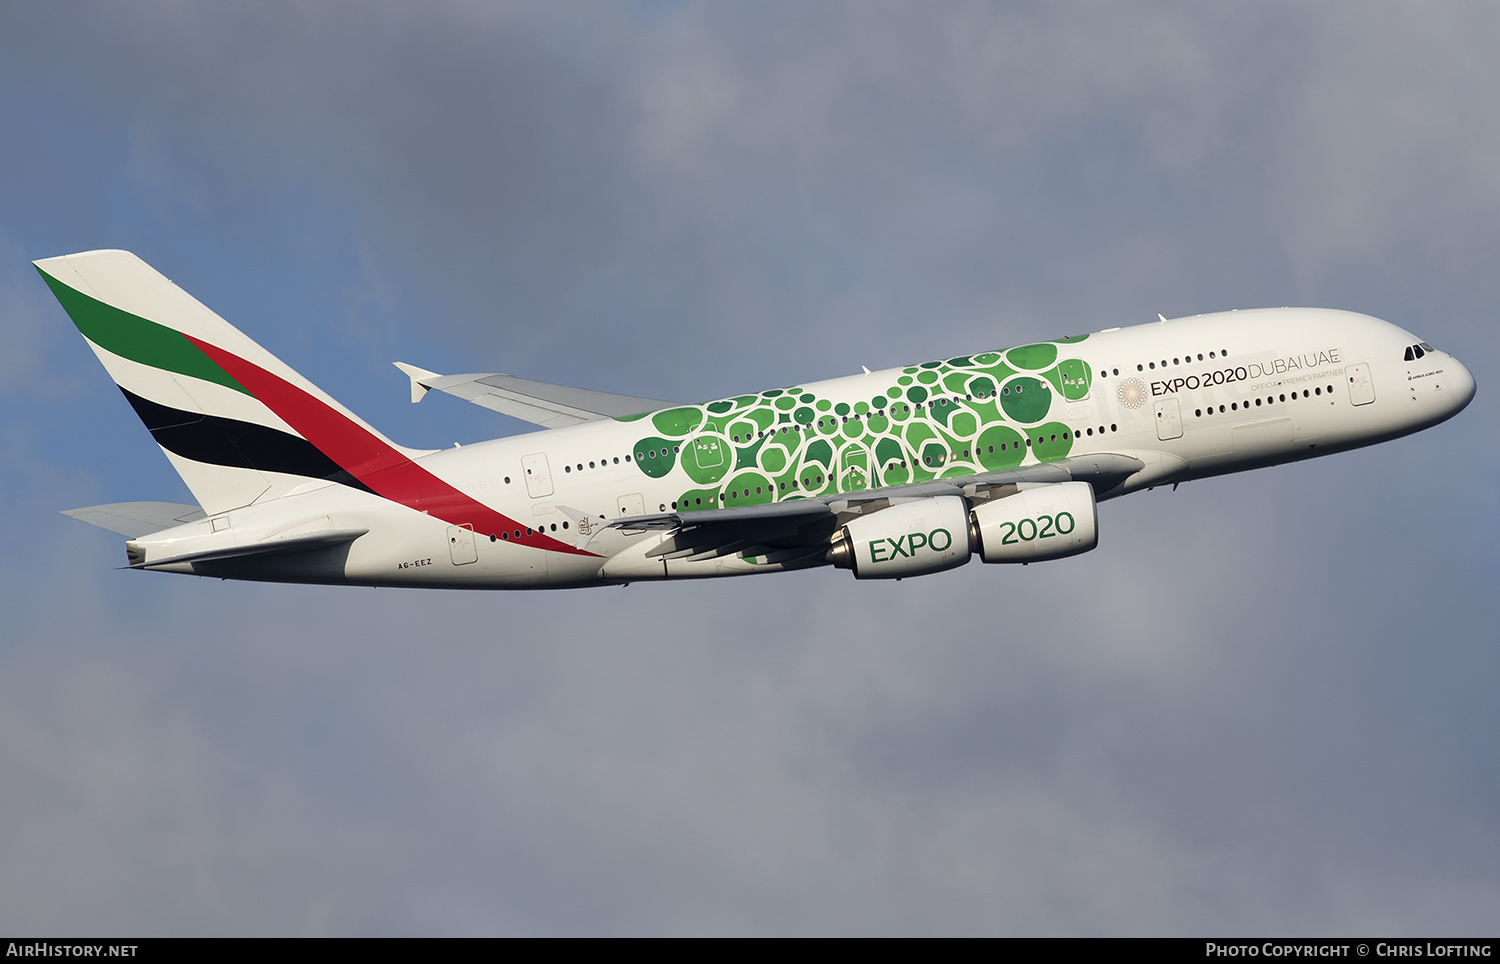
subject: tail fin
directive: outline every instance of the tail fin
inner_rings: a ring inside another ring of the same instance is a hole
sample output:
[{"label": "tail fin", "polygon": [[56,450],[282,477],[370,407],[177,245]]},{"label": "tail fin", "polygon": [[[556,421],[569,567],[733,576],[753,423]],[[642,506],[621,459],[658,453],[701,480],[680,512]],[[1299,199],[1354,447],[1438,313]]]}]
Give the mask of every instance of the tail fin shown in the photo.
[{"label": "tail fin", "polygon": [[212,514],[277,497],[312,479],[324,479],[368,490],[362,478],[403,462],[415,452],[404,451],[130,252],[101,250],[36,261],[35,266],[206,512]]}]

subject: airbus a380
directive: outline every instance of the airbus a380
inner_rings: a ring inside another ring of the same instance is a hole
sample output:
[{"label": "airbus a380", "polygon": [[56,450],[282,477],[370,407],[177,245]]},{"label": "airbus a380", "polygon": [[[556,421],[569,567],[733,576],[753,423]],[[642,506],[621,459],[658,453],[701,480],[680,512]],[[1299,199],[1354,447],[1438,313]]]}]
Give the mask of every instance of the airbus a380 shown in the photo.
[{"label": "airbus a380", "polygon": [[1097,503],[1142,489],[1325,455],[1405,436],[1461,412],[1475,394],[1475,380],[1460,361],[1388,321],[1345,311],[1298,308],[1243,310],[1155,322],[688,405],[565,387],[499,374],[441,375],[401,363],[416,402],[434,389],[537,424],[545,430],[437,451],[398,446],[128,251],[93,251],[34,262],[53,292],[199,503],[125,503],[72,510],[66,514],[125,535],[129,567],[225,578],[306,583],[489,589],[575,587],[838,566],[860,579],[904,578],[958,567],[977,555],[984,563],[1028,563],[1088,552],[1098,543]]}]

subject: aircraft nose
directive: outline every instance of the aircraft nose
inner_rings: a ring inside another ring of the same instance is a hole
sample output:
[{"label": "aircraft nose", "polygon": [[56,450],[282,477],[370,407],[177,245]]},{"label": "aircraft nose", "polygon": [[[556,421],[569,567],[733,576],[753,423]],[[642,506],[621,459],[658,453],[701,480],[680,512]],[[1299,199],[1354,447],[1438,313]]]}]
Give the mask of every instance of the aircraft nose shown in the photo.
[{"label": "aircraft nose", "polygon": [[1446,383],[1443,387],[1451,392],[1452,404],[1452,412],[1455,414],[1467,406],[1474,397],[1476,390],[1476,382],[1470,370],[1455,358],[1452,362],[1452,371],[1446,374]]}]

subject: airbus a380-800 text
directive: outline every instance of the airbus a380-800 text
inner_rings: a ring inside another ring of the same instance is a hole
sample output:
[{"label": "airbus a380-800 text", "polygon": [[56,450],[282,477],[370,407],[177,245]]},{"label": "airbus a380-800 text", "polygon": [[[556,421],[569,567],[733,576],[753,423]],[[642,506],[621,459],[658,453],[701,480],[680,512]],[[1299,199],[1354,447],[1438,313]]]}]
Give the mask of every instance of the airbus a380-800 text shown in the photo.
[{"label": "airbus a380-800 text", "polygon": [[43,277],[199,503],[136,502],[73,509],[67,514],[124,535],[130,567],[225,578],[306,583],[489,589],[569,587],[771,572],[834,565],[861,579],[901,578],[952,569],[978,556],[984,563],[1028,563],[1088,552],[1098,544],[1097,503],[1146,488],[1320,456],[1404,436],[1451,418],[1473,398],[1475,381],[1460,361],[1388,321],[1346,311],[1296,308],[1245,310],[1168,320],[692,404],[594,392],[499,374],[441,375],[405,364],[415,402],[434,389],[540,425],[545,430],[447,449],[410,449],[394,443],[129,252],[93,251],[34,262]]}]

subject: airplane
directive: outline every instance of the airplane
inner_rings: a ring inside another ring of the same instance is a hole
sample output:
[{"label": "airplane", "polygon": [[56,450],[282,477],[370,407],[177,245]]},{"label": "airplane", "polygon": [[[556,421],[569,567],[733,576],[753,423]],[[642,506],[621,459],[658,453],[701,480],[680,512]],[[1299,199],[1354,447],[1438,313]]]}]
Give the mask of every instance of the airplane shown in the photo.
[{"label": "airplane", "polygon": [[1327,455],[1405,436],[1454,417],[1474,398],[1475,379],[1460,361],[1390,322],[1347,311],[1307,308],[1239,310],[1153,322],[690,404],[570,388],[499,373],[442,375],[400,362],[416,403],[434,390],[534,423],[542,430],[449,449],[412,449],[394,443],[128,251],[100,250],[35,261],[36,268],[199,503],[133,502],[73,509],[65,514],[126,536],[128,568],[271,582],[476,589],[564,588],[839,567],[858,579],[899,579],[952,569],[972,561],[1029,564],[1088,552],[1098,545],[1098,503],[1145,489]]}]

